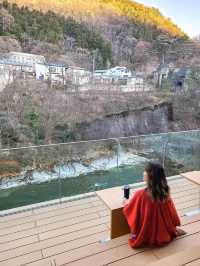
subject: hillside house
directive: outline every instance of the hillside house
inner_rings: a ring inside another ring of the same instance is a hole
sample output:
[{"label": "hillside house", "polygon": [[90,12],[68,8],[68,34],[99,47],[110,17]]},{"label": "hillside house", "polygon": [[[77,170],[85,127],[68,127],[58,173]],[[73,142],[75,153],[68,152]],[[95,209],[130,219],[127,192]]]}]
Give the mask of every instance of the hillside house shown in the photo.
[{"label": "hillside house", "polygon": [[36,63],[44,64],[45,62],[46,61],[44,56],[40,55],[26,53],[16,52],[11,52],[7,54],[7,62],[20,65],[29,67],[33,69],[34,68]]},{"label": "hillside house", "polygon": [[16,52],[12,52],[8,53],[2,54],[0,56],[0,65],[1,69],[6,69],[4,70],[12,72],[14,76],[19,75],[21,75],[25,77],[29,76],[31,77],[35,77],[35,65],[38,63],[45,63],[45,57],[41,55],[30,54],[26,53]]},{"label": "hillside house", "polygon": [[116,67],[106,70],[97,70],[94,72],[94,76],[100,76],[116,78],[128,78],[132,77],[132,75],[131,71],[130,71],[125,67],[116,66]]},{"label": "hillside house", "polygon": [[67,67],[66,65],[57,63],[48,63],[47,65],[49,76],[49,78],[52,84],[60,84],[65,85],[66,83],[65,75]]},{"label": "hillside house", "polygon": [[82,85],[87,84],[91,81],[92,77],[92,73],[89,71],[83,68],[73,66],[69,66],[66,70],[65,77],[66,81],[68,81],[72,83],[73,84],[78,85]]},{"label": "hillside house", "polygon": [[117,84],[123,84],[127,83],[127,79],[131,78],[132,77],[132,73],[125,67],[116,66],[116,67],[106,70],[96,70],[94,73],[94,79],[96,82],[110,84],[108,83]]},{"label": "hillside house", "polygon": [[132,75],[131,71],[130,71],[125,67],[116,66],[116,67],[106,70],[108,71],[104,74],[107,76],[112,76],[112,77],[117,79],[118,78],[128,78],[132,77]]},{"label": "hillside house", "polygon": [[35,73],[34,69],[29,66],[16,64],[17,63],[12,63],[7,60],[5,60],[5,57],[0,56],[0,80],[1,78],[0,84],[0,88],[1,90],[6,87],[6,85],[10,84],[14,79],[19,78],[24,78],[22,79],[29,78],[35,78]]},{"label": "hillside house", "polygon": [[56,84],[65,84],[65,75],[67,67],[66,65],[57,63],[39,63],[35,64],[36,79],[39,80],[50,80],[51,83]]},{"label": "hillside house", "polygon": [[156,71],[152,74],[154,74],[154,79],[157,85],[158,88],[159,86],[159,89],[162,85],[162,81],[168,79],[169,73],[170,73],[170,69],[169,65],[165,64],[160,64]]}]

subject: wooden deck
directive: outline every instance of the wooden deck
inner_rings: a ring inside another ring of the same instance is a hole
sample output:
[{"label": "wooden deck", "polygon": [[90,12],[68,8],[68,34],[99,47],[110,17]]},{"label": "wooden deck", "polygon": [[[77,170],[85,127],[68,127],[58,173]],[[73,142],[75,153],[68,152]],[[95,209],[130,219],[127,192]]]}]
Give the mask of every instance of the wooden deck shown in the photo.
[{"label": "wooden deck", "polygon": [[[0,266],[20,266],[24,265],[35,266],[59,266],[63,265],[74,266],[100,266],[104,265],[121,266],[135,266],[146,265],[146,263],[155,262],[162,258],[184,250],[196,244],[200,244],[200,216],[195,216],[191,218],[183,217],[185,213],[198,207],[199,203],[199,193],[198,186],[184,179],[178,179],[169,181],[173,198],[179,213],[182,217],[183,227],[187,232],[186,236],[179,238],[164,248],[149,250],[140,249],[134,250],[127,245],[128,235],[106,242],[101,240],[108,238],[109,234],[110,218],[108,209],[96,196],[41,208],[6,216],[0,218]],[[196,265],[200,265],[200,255],[195,257]]]}]

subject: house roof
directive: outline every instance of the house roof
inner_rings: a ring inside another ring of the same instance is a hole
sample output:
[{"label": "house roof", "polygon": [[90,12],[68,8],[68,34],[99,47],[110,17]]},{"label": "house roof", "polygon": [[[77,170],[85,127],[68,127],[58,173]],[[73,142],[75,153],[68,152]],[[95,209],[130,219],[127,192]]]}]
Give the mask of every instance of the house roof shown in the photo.
[{"label": "house roof", "polygon": [[46,65],[49,66],[62,67],[68,68],[68,65],[54,62],[50,63],[52,62],[47,62]]},{"label": "house roof", "polygon": [[18,52],[11,51],[13,52],[6,53],[9,55],[7,56],[12,55],[21,55],[28,56],[37,57],[46,58],[42,55],[28,53]]},{"label": "house roof", "polygon": [[8,61],[2,60],[0,58],[0,64],[3,65],[17,66],[22,67],[32,67],[32,66],[24,64],[23,65],[21,64]]},{"label": "house roof", "polygon": [[180,68],[177,73],[178,76],[186,76],[189,70],[188,68],[184,67],[182,68]]}]

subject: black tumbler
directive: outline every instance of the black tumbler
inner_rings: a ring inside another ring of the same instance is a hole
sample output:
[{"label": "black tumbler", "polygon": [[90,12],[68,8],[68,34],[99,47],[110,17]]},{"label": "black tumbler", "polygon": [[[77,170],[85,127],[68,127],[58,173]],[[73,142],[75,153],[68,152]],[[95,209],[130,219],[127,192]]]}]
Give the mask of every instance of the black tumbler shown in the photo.
[{"label": "black tumbler", "polygon": [[125,199],[129,199],[130,193],[130,186],[129,185],[125,185],[124,188],[124,197]]}]

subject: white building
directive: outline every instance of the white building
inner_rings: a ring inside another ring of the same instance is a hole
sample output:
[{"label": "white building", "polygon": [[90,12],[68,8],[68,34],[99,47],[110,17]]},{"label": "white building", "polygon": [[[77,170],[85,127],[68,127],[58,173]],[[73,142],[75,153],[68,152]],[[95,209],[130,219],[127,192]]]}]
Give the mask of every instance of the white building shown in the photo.
[{"label": "white building", "polygon": [[79,85],[83,85],[88,83],[90,82],[92,77],[92,73],[83,68],[71,66],[69,66],[66,70],[66,75],[65,73],[66,80],[70,81],[73,84]]},{"label": "white building", "polygon": [[49,72],[49,78],[51,83],[54,84],[60,84],[65,85],[66,83],[65,75],[67,67],[67,66],[62,64],[56,63],[49,63],[48,65],[47,63],[47,67]]},{"label": "white building", "polygon": [[117,67],[112,68],[106,71],[108,72],[104,73],[106,74],[104,75],[111,76],[118,78],[130,78],[132,75],[131,71],[130,71],[125,67],[115,66]]},{"label": "white building", "polygon": [[126,80],[126,84],[123,86],[121,86],[122,91],[126,92],[137,91],[141,91],[146,90],[145,85],[145,83],[143,77],[139,76],[134,76],[130,78],[127,78]]},{"label": "white building", "polygon": [[39,80],[47,80],[48,76],[49,76],[49,72],[47,67],[46,64],[36,63],[35,66],[36,79]]},{"label": "white building", "polygon": [[33,68],[37,63],[44,64],[45,62],[45,57],[41,55],[31,54],[27,53],[15,52],[11,52],[7,54],[7,62],[20,65],[32,67]]},{"label": "white building", "polygon": [[52,63],[44,64],[39,63],[35,64],[36,79],[39,80],[46,80],[48,79],[52,82],[50,83],[61,84],[65,84],[65,75],[67,67],[66,65],[56,63]]},{"label": "white building", "polygon": [[128,78],[132,77],[132,75],[131,71],[130,71],[125,67],[116,66],[116,67],[106,70],[97,70],[94,72],[94,76],[102,76],[114,78]]},{"label": "white building", "polygon": [[19,65],[18,64],[10,63],[8,62],[0,59],[0,88],[1,90],[5,88],[6,86],[14,81],[14,79],[19,78],[19,77],[24,79],[29,78],[35,78],[35,72],[32,67]]},{"label": "white building", "polygon": [[104,76],[107,72],[107,70],[96,70],[94,73],[94,75],[95,77],[99,77]]},{"label": "white building", "polygon": [[94,79],[96,82],[110,84],[108,83],[119,84],[126,82],[127,79],[132,77],[132,73],[125,67],[116,66],[116,67],[106,70],[96,70],[94,73]]},{"label": "white building", "polygon": [[44,64],[45,62],[45,57],[40,55],[30,54],[26,53],[14,52],[10,52],[8,53],[0,54],[0,69],[3,71],[8,72],[8,71],[12,73],[14,77],[19,75],[24,76],[24,78],[28,76],[33,77],[35,77],[35,66],[37,63]]}]

